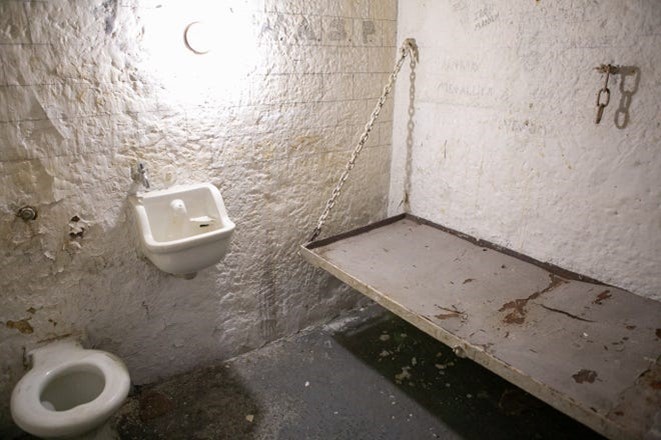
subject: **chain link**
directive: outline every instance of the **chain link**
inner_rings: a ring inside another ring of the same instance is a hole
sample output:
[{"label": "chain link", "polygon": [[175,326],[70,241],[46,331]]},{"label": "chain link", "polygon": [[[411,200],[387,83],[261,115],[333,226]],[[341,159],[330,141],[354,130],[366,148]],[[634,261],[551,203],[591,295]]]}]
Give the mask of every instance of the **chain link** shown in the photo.
[{"label": "chain link", "polygon": [[369,122],[367,123],[351,156],[337,184],[333,190],[329,199],[326,203],[325,207],[311,236],[309,242],[313,241],[319,236],[328,216],[341,192],[342,188],[355,164],[356,161],[367,141],[375,123],[376,122],[387,99],[391,92],[398,74],[402,67],[406,57],[411,55],[412,65],[414,59],[417,63],[418,56],[417,47],[414,39],[406,39],[399,50],[400,54],[378,101],[370,116]]}]

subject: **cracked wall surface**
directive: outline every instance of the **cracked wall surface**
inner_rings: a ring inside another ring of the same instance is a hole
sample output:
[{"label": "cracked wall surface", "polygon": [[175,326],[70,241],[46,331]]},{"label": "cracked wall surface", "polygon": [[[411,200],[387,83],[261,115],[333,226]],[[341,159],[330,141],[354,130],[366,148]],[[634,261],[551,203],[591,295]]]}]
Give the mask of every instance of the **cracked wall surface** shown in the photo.
[{"label": "cracked wall surface", "polygon": [[[661,3],[652,0],[583,2],[534,0],[516,4],[503,0],[470,2],[461,0],[437,1],[413,0],[399,3],[398,40],[413,36],[420,47],[420,61],[416,70],[412,146],[410,155],[407,147],[410,82],[405,69],[396,89],[389,213],[402,212],[404,205],[407,169],[411,169],[408,199],[413,214],[650,298],[661,300],[661,56]],[[595,125],[597,91],[603,86],[604,76],[594,68],[607,62],[624,67],[608,81],[612,97],[600,124]]]},{"label": "cracked wall surface", "polygon": [[[10,391],[24,372],[22,353],[45,341],[69,335],[86,337],[90,346],[116,353],[127,363],[134,382],[140,384],[253,349],[355,305],[359,298],[334,279],[304,263],[297,255],[297,246],[306,240],[386,80],[395,55],[396,0],[340,0],[331,2],[298,0],[239,0],[227,2],[188,2],[147,0],[43,1],[0,1],[0,368],[0,437],[12,430],[8,406]],[[194,280],[182,280],[162,273],[140,255],[127,195],[133,188],[129,167],[142,160],[154,189],[194,182],[211,182],[221,190],[230,216],[237,225],[229,253],[217,266],[201,271]],[[327,235],[380,219],[386,214],[393,107],[388,104],[329,221]],[[182,36],[186,24],[202,19],[214,24],[212,52],[201,57],[185,49]],[[22,205],[32,205],[39,211],[36,221],[25,222],[14,215]]]}]

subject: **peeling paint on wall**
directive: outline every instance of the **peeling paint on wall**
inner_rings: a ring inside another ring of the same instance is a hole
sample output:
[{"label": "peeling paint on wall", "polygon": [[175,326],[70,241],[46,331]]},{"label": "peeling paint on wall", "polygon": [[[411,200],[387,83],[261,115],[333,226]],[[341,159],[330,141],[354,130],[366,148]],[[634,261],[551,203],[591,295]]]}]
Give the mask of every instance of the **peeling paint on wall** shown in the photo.
[{"label": "peeling paint on wall", "polygon": [[[93,2],[22,1],[0,1],[0,189],[0,324],[0,438],[11,425],[7,405],[12,387],[23,373],[23,351],[70,334],[86,334],[91,346],[115,353],[127,363],[134,383],[141,384],[249,350],[354,306],[360,298],[339,282],[307,265],[297,254],[297,246],[307,238],[380,91],[395,54],[396,1],[309,2],[302,0],[279,2],[230,2],[151,2],[100,0]],[[133,188],[129,170],[138,159],[146,165],[153,189],[194,182],[211,182],[220,188],[230,216],[238,224],[229,253],[219,265],[200,272],[192,281],[164,275],[140,255],[127,196]],[[392,107],[388,104],[347,187],[327,230],[330,234],[369,222],[386,214]],[[194,55],[181,43],[184,25],[199,18],[238,22],[246,18],[245,42],[226,39],[207,56]],[[26,223],[15,216],[17,208],[29,204],[39,209],[39,219]],[[210,13],[198,8],[204,3],[216,8]],[[252,56],[240,58],[243,49]]]},{"label": "peeling paint on wall", "polygon": [[15,321],[9,320],[5,324],[7,328],[18,330],[21,333],[26,334],[30,334],[34,332],[33,328],[28,321],[31,319],[29,318],[23,319]]}]

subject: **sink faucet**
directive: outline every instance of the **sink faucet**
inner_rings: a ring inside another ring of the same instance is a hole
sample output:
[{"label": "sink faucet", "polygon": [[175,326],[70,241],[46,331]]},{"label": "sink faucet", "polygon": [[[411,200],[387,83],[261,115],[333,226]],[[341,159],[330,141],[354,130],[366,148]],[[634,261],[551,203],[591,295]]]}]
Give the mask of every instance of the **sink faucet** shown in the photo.
[{"label": "sink faucet", "polygon": [[133,181],[142,185],[148,190],[150,186],[146,174],[146,169],[143,163],[139,162],[134,170],[132,170],[132,177]]}]

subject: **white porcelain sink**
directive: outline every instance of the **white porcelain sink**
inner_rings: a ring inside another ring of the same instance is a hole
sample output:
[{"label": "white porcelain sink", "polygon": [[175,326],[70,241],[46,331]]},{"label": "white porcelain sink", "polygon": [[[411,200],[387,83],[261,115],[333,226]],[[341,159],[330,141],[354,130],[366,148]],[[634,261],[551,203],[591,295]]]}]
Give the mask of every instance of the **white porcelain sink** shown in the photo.
[{"label": "white porcelain sink", "polygon": [[165,272],[180,275],[191,274],[218,263],[226,254],[235,225],[228,217],[221,194],[213,184],[193,184],[173,187],[168,189],[142,193],[129,198],[135,213],[143,252],[158,268]]}]

